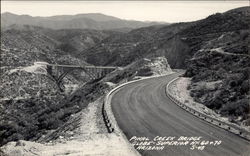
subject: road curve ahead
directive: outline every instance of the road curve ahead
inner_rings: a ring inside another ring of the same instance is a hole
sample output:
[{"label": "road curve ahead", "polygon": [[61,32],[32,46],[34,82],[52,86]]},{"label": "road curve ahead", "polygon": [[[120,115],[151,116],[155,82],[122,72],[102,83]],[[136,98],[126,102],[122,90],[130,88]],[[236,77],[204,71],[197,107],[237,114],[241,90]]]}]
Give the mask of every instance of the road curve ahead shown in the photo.
[{"label": "road curve ahead", "polygon": [[149,79],[147,79],[126,85],[112,94],[111,104],[113,112],[118,124],[128,139],[129,139],[133,136],[143,137],[142,136],[152,139],[157,136],[172,136],[178,138],[181,136],[193,137],[192,136],[202,137],[202,140],[206,140],[210,141],[221,140],[221,144],[217,146],[207,146],[202,150],[190,150],[191,146],[165,146],[163,150],[137,150],[144,156],[250,156],[250,143],[242,138],[206,122],[190,114],[175,104],[166,96],[165,91],[166,84],[174,78],[180,75],[176,73],[166,76]]}]

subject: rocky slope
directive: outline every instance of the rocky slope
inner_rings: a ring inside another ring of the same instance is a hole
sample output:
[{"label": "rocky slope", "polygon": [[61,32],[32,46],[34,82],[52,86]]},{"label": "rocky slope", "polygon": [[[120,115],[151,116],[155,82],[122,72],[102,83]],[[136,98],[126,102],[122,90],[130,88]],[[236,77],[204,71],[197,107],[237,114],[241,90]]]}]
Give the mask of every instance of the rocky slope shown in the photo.
[{"label": "rocky slope", "polygon": [[19,25],[30,25],[37,26],[54,29],[88,29],[103,30],[124,29],[132,29],[153,25],[160,24],[162,23],[152,22],[144,22],[128,20],[124,20],[114,17],[98,13],[83,14],[71,15],[62,15],[47,17],[34,17],[27,15],[18,15],[11,13],[7,12],[2,14],[1,15],[1,27],[4,28],[8,27],[14,24]]},{"label": "rocky slope", "polygon": [[[250,60],[250,56],[248,53],[247,46],[249,46],[249,32],[245,30],[240,30],[237,32],[232,32],[224,34],[221,36],[205,45],[204,46],[205,49],[201,49],[195,53],[193,58],[188,61],[187,70],[184,76],[192,77],[192,82],[190,86],[191,96],[193,96],[197,102],[199,102],[214,110],[218,113],[229,118],[230,121],[240,123],[238,124],[250,125],[250,114],[249,103],[250,99],[249,92],[249,86]],[[213,43],[211,48],[211,42]]]},{"label": "rocky slope", "polygon": [[[35,64],[38,61],[53,63],[76,65],[81,65],[88,64],[83,60],[79,59],[77,56],[80,51],[89,47],[95,44],[114,32],[107,32],[91,30],[54,30],[31,26],[14,26],[2,31],[1,32],[1,58],[0,62],[1,66],[0,73],[0,110],[1,114],[0,119],[0,145],[4,144],[9,141],[13,140],[26,139],[24,140],[36,139],[49,131],[58,127],[67,120],[67,117],[71,114],[82,109],[85,105],[78,106],[67,105],[67,103],[63,103],[70,93],[61,92],[55,82],[47,72],[44,66]],[[84,72],[74,72],[66,76],[63,80],[63,85],[76,85],[80,86],[88,80]]]}]

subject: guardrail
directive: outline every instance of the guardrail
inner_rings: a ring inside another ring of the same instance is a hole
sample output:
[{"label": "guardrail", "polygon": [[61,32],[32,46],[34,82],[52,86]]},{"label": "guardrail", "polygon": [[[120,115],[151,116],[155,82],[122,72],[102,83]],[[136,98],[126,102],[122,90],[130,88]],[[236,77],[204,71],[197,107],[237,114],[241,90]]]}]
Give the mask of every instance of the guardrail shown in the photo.
[{"label": "guardrail", "polygon": [[116,87],[109,92],[107,94],[104,99],[102,109],[102,113],[103,119],[107,129],[108,133],[110,133],[114,132],[118,134],[121,132],[118,126],[112,111],[111,104],[111,97],[110,99],[111,94],[126,84],[122,84],[124,85],[121,85],[117,87]]},{"label": "guardrail", "polygon": [[[114,132],[119,135],[120,134],[124,135],[123,134],[118,125],[113,114],[111,106],[111,94],[112,94],[119,89],[124,86],[128,84],[143,80],[148,78],[144,78],[144,79],[133,80],[128,82],[126,82],[116,87],[109,92],[107,94],[104,99],[102,109],[102,114],[104,122],[109,133],[110,133]],[[149,78],[153,78],[154,77],[149,77]]]},{"label": "guardrail", "polygon": [[119,136],[122,136],[129,146],[130,148],[133,152],[135,156],[140,156],[140,154],[131,144],[127,139],[125,135],[119,127],[115,119],[114,115],[112,111],[111,104],[111,94],[112,94],[119,89],[124,86],[128,84],[142,80],[143,79],[138,79],[140,80],[135,80],[124,83],[116,87],[109,92],[107,94],[104,99],[102,109],[102,114],[104,122],[108,131],[108,133],[114,133]]},{"label": "guardrail", "polygon": [[236,125],[231,124],[224,122],[212,117],[198,111],[188,106],[174,97],[174,95],[172,95],[169,89],[170,84],[179,79],[179,76],[168,83],[166,89],[165,88],[166,94],[173,102],[186,111],[199,118],[203,120],[208,122],[209,123],[217,126],[228,131],[237,135],[249,141],[250,141],[250,132]]},{"label": "guardrail", "polygon": [[110,133],[114,132],[114,127],[113,129],[112,124],[109,118],[105,109],[105,104],[104,103],[106,102],[104,102],[102,108],[102,114],[104,122],[108,131],[108,133]]}]

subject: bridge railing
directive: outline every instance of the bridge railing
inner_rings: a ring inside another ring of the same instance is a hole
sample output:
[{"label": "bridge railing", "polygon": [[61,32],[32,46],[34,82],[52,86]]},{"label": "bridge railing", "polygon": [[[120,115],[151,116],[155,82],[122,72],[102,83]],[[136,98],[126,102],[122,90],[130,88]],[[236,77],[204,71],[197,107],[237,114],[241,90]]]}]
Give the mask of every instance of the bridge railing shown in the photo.
[{"label": "bridge railing", "polygon": [[[76,65],[70,65],[56,64],[43,64],[41,63],[41,65],[52,66],[59,67],[74,68],[90,68],[105,69],[116,69],[119,67],[113,66],[92,66],[88,65],[84,66]],[[36,63],[39,64],[40,64],[40,63]]]},{"label": "bridge railing", "polygon": [[245,129],[244,129],[239,126],[222,121],[210,116],[203,113],[192,108],[176,98],[175,96],[171,94],[169,87],[173,82],[179,79],[179,77],[178,77],[174,79],[167,84],[166,91],[167,96],[176,104],[180,107],[186,111],[199,118],[219,127],[235,134],[249,141],[250,141],[250,132]]}]

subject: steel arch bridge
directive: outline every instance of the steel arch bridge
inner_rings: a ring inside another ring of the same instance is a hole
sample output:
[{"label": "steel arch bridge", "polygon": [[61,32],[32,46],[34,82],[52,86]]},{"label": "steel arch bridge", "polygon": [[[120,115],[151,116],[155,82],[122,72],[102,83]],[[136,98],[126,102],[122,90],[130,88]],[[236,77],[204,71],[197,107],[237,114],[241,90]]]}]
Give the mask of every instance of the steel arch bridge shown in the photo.
[{"label": "steel arch bridge", "polygon": [[63,83],[63,78],[70,73],[76,70],[81,70],[88,74],[89,76],[92,80],[100,78],[113,71],[119,68],[120,67],[110,66],[95,66],[85,65],[81,66],[75,65],[70,65],[54,64],[50,64],[43,62],[36,62],[36,64],[41,65],[46,67],[46,72],[47,70],[48,75],[50,75],[56,83],[60,90],[62,91],[64,90],[63,88],[62,81]]}]

